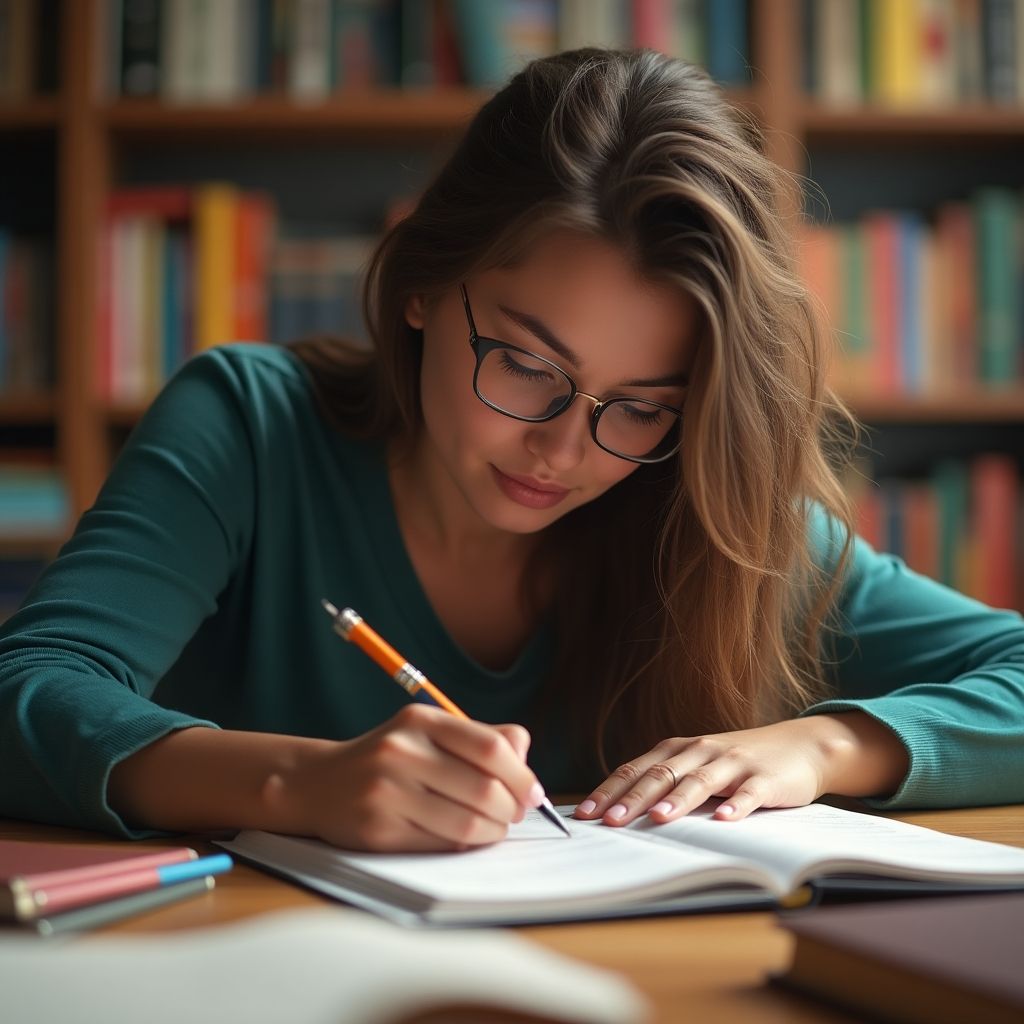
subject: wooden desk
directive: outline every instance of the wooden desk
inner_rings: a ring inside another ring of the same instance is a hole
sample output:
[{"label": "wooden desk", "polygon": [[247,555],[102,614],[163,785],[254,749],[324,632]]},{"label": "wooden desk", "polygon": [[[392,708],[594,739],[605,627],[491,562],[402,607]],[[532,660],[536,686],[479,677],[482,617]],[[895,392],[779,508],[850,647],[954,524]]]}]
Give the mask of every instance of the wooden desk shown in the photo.
[{"label": "wooden desk", "polygon": [[[740,913],[519,928],[517,933],[539,944],[590,963],[615,969],[628,977],[653,1002],[653,1024],[665,1024],[685,1019],[710,1024],[848,1022],[852,1019],[764,984],[767,974],[781,970],[788,962],[790,937],[777,928],[770,913]],[[278,909],[318,906],[331,901],[239,863],[233,871],[219,879],[216,889],[206,895],[107,927],[105,933],[163,932],[218,924]],[[946,832],[1024,847],[1024,805],[935,812],[908,812],[891,816]],[[0,819],[0,837],[62,841],[110,841],[106,835]],[[190,846],[204,847],[204,841],[189,839]]]}]

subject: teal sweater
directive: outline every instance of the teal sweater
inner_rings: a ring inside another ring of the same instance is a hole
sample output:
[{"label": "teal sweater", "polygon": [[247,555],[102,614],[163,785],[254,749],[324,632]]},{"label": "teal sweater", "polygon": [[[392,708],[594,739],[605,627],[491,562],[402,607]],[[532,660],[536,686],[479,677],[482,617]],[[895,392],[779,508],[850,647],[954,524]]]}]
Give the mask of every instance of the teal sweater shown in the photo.
[{"label": "teal sweater", "polygon": [[[335,637],[319,599],[354,607],[473,717],[494,723],[526,720],[550,659],[552,639],[541,629],[513,666],[497,673],[477,665],[448,636],[417,580],[398,529],[381,446],[340,438],[317,414],[303,367],[288,350],[271,346],[231,345],[194,358],[164,390],[132,435],[95,504],[18,611],[0,631],[0,814],[137,835],[110,808],[104,795],[112,765],[174,729],[201,726],[342,738],[364,733],[397,712],[409,698],[359,651]],[[888,806],[945,806],[1024,801],[1024,623],[1016,613],[994,611],[922,577],[859,541],[844,583],[835,699],[808,709],[807,713],[860,708],[893,728],[911,752],[910,772]],[[570,711],[555,703],[531,754],[531,764],[550,791],[587,790],[599,781],[595,768],[573,770],[562,742]],[[813,523],[814,543],[826,560],[834,549],[832,524],[820,514]]]}]

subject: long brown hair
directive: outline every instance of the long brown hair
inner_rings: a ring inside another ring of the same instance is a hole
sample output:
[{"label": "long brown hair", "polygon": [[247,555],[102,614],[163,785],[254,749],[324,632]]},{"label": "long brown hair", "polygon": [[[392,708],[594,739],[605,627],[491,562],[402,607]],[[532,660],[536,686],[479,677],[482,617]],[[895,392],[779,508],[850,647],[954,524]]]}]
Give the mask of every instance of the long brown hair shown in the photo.
[{"label": "long brown hair", "polygon": [[[780,212],[790,180],[762,154],[757,128],[730,106],[703,70],[655,52],[583,49],[533,61],[481,108],[455,151],[410,214],[383,237],[368,270],[364,309],[374,348],[370,355],[322,338],[295,346],[313,376],[319,402],[332,423],[350,435],[390,439],[410,436],[422,427],[418,393],[421,337],[403,317],[410,296],[435,297],[481,269],[510,264],[543,232],[565,227],[605,239],[627,254],[642,276],[683,289],[698,303],[702,328],[684,411],[684,443],[677,459],[639,469],[598,499],[566,515],[549,529],[537,557],[557,565],[556,598],[545,611],[553,620],[558,651],[551,679],[580,725],[577,750],[598,750],[601,767],[636,755],[666,737],[752,727],[793,713],[825,691],[829,613],[851,537],[849,508],[827,454],[831,435],[846,413],[826,384],[827,335],[794,268],[791,237]],[[815,503],[841,523],[838,566],[825,571],[808,544],[808,517]]]}]

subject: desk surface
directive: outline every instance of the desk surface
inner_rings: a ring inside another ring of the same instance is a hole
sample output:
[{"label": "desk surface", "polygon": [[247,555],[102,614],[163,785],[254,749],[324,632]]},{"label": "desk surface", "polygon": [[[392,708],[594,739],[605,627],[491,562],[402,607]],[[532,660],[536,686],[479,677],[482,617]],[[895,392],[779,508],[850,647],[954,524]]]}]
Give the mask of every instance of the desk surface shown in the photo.
[{"label": "desk surface", "polygon": [[[517,933],[541,945],[595,965],[613,968],[627,976],[650,999],[654,1009],[652,1024],[663,1024],[685,1018],[715,1024],[755,1022],[797,1024],[815,1021],[843,1022],[852,1019],[764,984],[767,975],[783,969],[788,961],[791,938],[777,927],[770,912],[708,915],[518,928]],[[218,924],[273,910],[323,905],[326,899],[240,863],[209,894],[104,928],[105,933],[163,932]],[[902,813],[891,816],[946,832],[1024,847],[1024,805],[990,808]],[[0,838],[64,841],[111,841],[106,835],[0,819]],[[190,845],[202,846],[204,842],[188,839]]]}]

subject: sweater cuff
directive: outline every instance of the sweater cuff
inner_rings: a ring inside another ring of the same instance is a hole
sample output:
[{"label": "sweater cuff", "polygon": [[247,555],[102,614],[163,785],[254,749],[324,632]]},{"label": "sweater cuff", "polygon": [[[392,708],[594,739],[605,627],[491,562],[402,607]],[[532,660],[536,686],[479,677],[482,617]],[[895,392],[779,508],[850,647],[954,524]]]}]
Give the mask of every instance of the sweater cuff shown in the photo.
[{"label": "sweater cuff", "polygon": [[879,809],[938,807],[950,806],[950,793],[974,789],[981,780],[970,777],[975,774],[969,765],[952,765],[941,757],[934,726],[934,720],[921,714],[921,709],[905,698],[882,697],[862,700],[829,700],[813,705],[797,717],[858,711],[868,715],[887,727],[901,740],[908,752],[910,769],[895,792],[884,798],[861,798],[866,805]]},{"label": "sweater cuff", "polygon": [[117,764],[159,739],[181,729],[200,727],[219,729],[216,724],[206,720],[196,719],[182,713],[157,707],[152,712],[114,726],[107,735],[102,736],[94,747],[89,748],[83,760],[83,771],[80,777],[78,796],[80,804],[104,831],[112,831],[126,838],[139,839],[167,836],[176,833],[153,829],[131,827],[109,805],[107,794],[110,774]]}]

